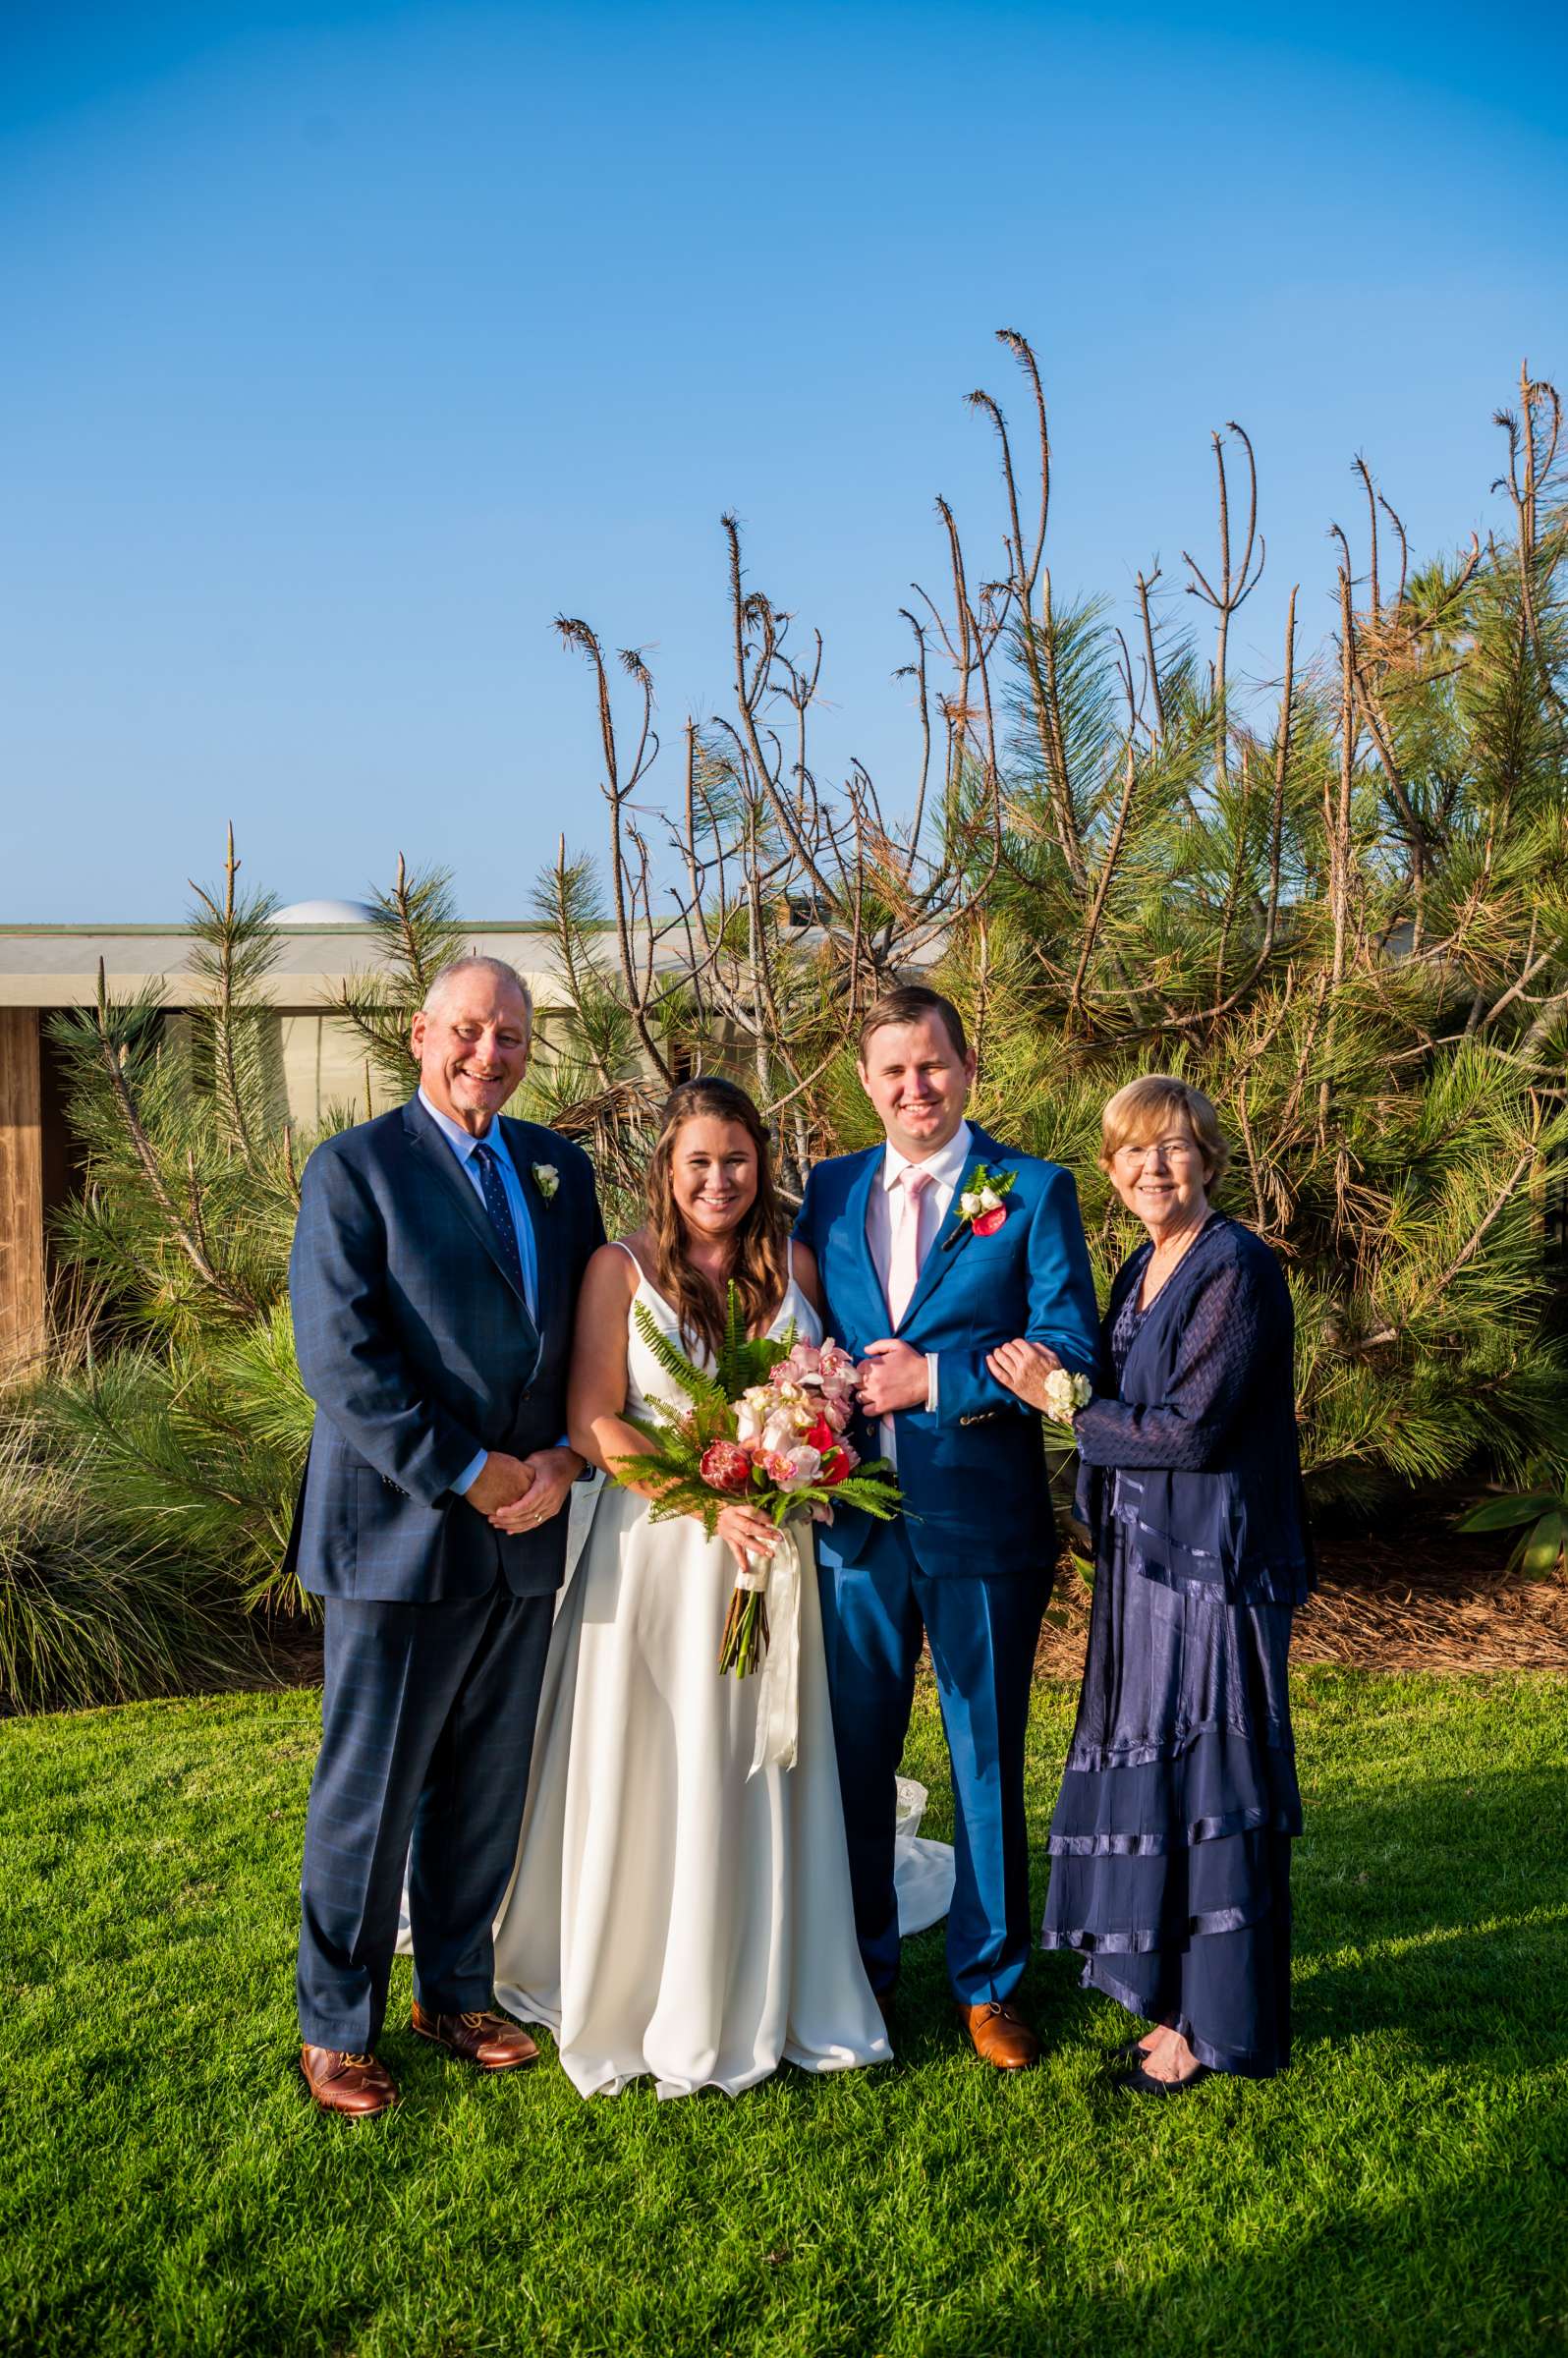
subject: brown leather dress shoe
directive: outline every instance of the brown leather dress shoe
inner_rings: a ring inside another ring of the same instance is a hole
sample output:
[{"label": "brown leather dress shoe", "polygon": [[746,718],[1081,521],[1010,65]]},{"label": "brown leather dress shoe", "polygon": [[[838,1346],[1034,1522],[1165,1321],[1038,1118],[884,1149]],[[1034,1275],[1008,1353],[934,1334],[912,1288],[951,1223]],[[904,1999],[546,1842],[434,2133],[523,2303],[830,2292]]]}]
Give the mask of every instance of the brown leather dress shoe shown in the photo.
[{"label": "brown leather dress shoe", "polygon": [[533,2064],[539,2057],[539,2047],[525,2030],[498,2014],[484,2010],[465,2011],[456,2015],[427,2013],[415,2001],[410,2026],[419,2034],[484,2071],[502,2071]]},{"label": "brown leather dress shoe", "polygon": [[960,2005],[959,2011],[978,2055],[1001,2070],[1021,2069],[1035,2063],[1039,2055],[1038,2040],[1012,2005],[1001,2001],[987,2001],[973,2005]]},{"label": "brown leather dress shoe", "polygon": [[331,2049],[306,2045],[301,2049],[301,2068],[313,2102],[324,2110],[358,2118],[373,2117],[389,2109],[398,2100],[399,2091],[389,2072],[372,2053]]}]

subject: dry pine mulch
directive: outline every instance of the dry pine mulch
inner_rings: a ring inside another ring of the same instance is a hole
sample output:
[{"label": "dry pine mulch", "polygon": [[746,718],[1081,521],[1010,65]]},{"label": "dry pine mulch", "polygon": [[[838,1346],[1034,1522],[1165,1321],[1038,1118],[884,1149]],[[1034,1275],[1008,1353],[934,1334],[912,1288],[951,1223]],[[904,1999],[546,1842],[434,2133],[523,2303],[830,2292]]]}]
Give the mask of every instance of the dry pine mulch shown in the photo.
[{"label": "dry pine mulch", "polygon": [[[1402,1519],[1370,1532],[1317,1534],[1319,1589],[1296,1618],[1291,1659],[1398,1671],[1483,1672],[1568,1671],[1568,1580],[1527,1581],[1505,1569],[1512,1534],[1469,1535],[1453,1529],[1468,1495],[1423,1502]],[[1042,1675],[1077,1678],[1082,1670],[1091,1593],[1068,1562],[1060,1572],[1036,1665]]]}]

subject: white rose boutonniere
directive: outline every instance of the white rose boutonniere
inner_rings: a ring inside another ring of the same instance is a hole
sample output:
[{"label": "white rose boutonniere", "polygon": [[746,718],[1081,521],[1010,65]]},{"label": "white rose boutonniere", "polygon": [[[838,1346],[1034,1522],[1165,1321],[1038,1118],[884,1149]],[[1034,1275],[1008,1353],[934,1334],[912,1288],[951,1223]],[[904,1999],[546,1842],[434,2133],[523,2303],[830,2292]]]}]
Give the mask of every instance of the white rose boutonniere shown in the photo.
[{"label": "white rose boutonniere", "polygon": [[553,1164],[539,1162],[532,1165],[532,1174],[536,1188],[543,1202],[547,1205],[553,1202],[559,1187],[559,1171]]}]

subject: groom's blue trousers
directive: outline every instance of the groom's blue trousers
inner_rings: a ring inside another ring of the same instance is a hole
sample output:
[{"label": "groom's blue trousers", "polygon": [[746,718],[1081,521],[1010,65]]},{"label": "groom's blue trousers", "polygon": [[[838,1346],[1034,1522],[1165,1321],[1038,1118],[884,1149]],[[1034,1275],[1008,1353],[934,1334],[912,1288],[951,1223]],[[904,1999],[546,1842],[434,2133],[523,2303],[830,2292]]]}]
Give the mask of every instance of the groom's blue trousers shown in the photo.
[{"label": "groom's blue trousers", "polygon": [[445,2014],[491,2006],[493,1999],[493,1924],[514,1868],[555,1597],[517,1597],[500,1581],[485,1597],[426,1603],[326,1599],[322,1743],[310,1791],[305,1845],[298,1997],[302,2037],[309,2045],[360,2052],[374,2048],[383,2022],[407,1864],[417,1995],[422,2007]]},{"label": "groom's blue trousers", "polygon": [[920,1571],[901,1524],[878,1527],[860,1562],[848,1568],[822,1564],[820,1576],[823,1633],[859,1938],[868,1978],[879,1996],[890,1993],[898,1970],[899,1937],[894,1876],[896,1774],[908,1727],[923,1632],[929,1642],[951,1765],[954,1791],[956,1886],[947,1926],[947,1965],[955,1995],[966,2004],[1009,1998],[1022,1976],[1032,1948],[1024,1780],[1025,1742],[1034,1661],[1049,1583],[1032,1573],[932,1578]]}]

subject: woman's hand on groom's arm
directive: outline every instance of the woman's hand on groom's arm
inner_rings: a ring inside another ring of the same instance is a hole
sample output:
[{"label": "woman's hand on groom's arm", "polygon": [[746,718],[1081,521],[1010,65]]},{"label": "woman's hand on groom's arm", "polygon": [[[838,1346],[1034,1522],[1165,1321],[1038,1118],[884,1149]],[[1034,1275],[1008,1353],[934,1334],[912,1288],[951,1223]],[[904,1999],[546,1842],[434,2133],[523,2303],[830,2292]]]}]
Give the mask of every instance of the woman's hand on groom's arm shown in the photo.
[{"label": "woman's hand on groom's arm", "polygon": [[1063,1363],[1054,1351],[1028,1338],[1021,1337],[999,1346],[987,1355],[986,1364],[993,1376],[1032,1408],[1043,1411],[1046,1405],[1045,1381],[1050,1373],[1062,1369]]},{"label": "woman's hand on groom's arm", "polygon": [[553,1518],[565,1503],[586,1461],[571,1446],[556,1446],[532,1452],[523,1461],[511,1460],[530,1476],[527,1488],[512,1499],[497,1506],[487,1517],[494,1528],[512,1535],[535,1529]]}]

